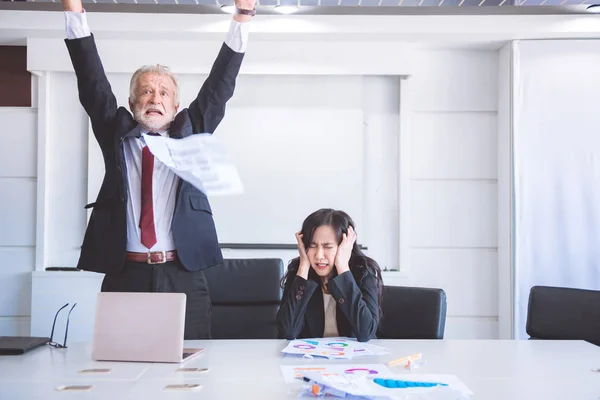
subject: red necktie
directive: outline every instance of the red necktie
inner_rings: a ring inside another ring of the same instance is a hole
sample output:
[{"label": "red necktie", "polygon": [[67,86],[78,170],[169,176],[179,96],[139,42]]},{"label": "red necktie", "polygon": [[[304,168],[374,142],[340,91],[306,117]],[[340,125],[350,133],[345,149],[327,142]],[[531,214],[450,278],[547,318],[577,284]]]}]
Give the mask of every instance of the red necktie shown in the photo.
[{"label": "red necktie", "polygon": [[[141,195],[141,212],[139,226],[141,230],[141,242],[149,249],[157,243],[155,228],[153,207],[152,184],[154,164],[154,157],[147,146],[144,146],[142,152],[142,166]],[[156,133],[149,133],[149,135],[158,136]]]}]

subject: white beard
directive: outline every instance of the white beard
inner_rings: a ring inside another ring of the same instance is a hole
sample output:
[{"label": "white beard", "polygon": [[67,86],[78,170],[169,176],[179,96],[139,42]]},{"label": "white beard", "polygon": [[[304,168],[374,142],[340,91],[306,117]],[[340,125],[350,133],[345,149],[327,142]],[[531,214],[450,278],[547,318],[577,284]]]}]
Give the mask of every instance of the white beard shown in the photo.
[{"label": "white beard", "polygon": [[150,116],[146,114],[146,110],[142,110],[136,109],[134,112],[134,118],[142,127],[150,132],[156,132],[161,131],[167,129],[175,117],[174,113],[170,115],[168,114]]}]

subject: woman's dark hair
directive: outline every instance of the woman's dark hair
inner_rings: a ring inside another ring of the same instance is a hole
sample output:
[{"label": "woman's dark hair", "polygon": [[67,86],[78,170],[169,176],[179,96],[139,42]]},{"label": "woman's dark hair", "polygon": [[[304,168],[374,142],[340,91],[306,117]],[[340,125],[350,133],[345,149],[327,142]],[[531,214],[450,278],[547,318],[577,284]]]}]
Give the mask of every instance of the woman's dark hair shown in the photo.
[{"label": "woman's dark hair", "polygon": [[[315,231],[322,226],[328,226],[332,227],[337,237],[338,245],[342,242],[343,234],[348,234],[348,228],[351,227],[356,231],[354,223],[348,214],[340,210],[328,209],[320,209],[309,215],[303,222],[301,232],[305,249],[308,249],[313,237]],[[363,277],[365,270],[375,275],[378,287],[379,321],[381,321],[382,311],[382,302],[383,282],[380,268],[377,262],[363,253],[355,241],[352,249],[352,253],[349,262],[349,268],[355,280],[358,281]],[[281,287],[284,288],[288,278],[293,279],[298,270],[300,258],[296,257],[289,262],[287,274],[281,279]],[[309,269],[308,279],[316,281],[320,283],[320,279],[312,267]],[[337,275],[335,267],[333,271]]]}]

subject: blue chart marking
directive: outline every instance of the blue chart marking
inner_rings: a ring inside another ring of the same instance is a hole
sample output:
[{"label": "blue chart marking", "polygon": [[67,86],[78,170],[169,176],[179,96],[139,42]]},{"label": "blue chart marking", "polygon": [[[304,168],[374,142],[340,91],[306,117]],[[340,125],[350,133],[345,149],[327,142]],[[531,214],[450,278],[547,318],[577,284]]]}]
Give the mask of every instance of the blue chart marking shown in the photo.
[{"label": "blue chart marking", "polygon": [[389,379],[375,378],[377,379],[372,380],[377,384],[384,387],[391,388],[398,388],[421,387],[447,386],[449,385],[443,383],[427,382],[412,381],[408,381]]}]

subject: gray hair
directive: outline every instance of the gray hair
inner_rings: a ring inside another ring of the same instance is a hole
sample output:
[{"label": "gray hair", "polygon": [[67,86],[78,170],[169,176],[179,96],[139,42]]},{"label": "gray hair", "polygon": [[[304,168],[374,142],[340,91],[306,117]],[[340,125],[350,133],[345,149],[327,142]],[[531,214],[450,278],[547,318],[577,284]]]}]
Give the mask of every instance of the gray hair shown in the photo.
[{"label": "gray hair", "polygon": [[134,102],[136,101],[136,95],[135,91],[137,87],[137,82],[140,76],[146,73],[151,73],[159,75],[167,76],[173,81],[175,88],[174,99],[177,106],[179,103],[179,86],[177,77],[172,73],[169,67],[158,64],[153,65],[145,65],[136,70],[131,79],[130,84],[130,100]]}]

